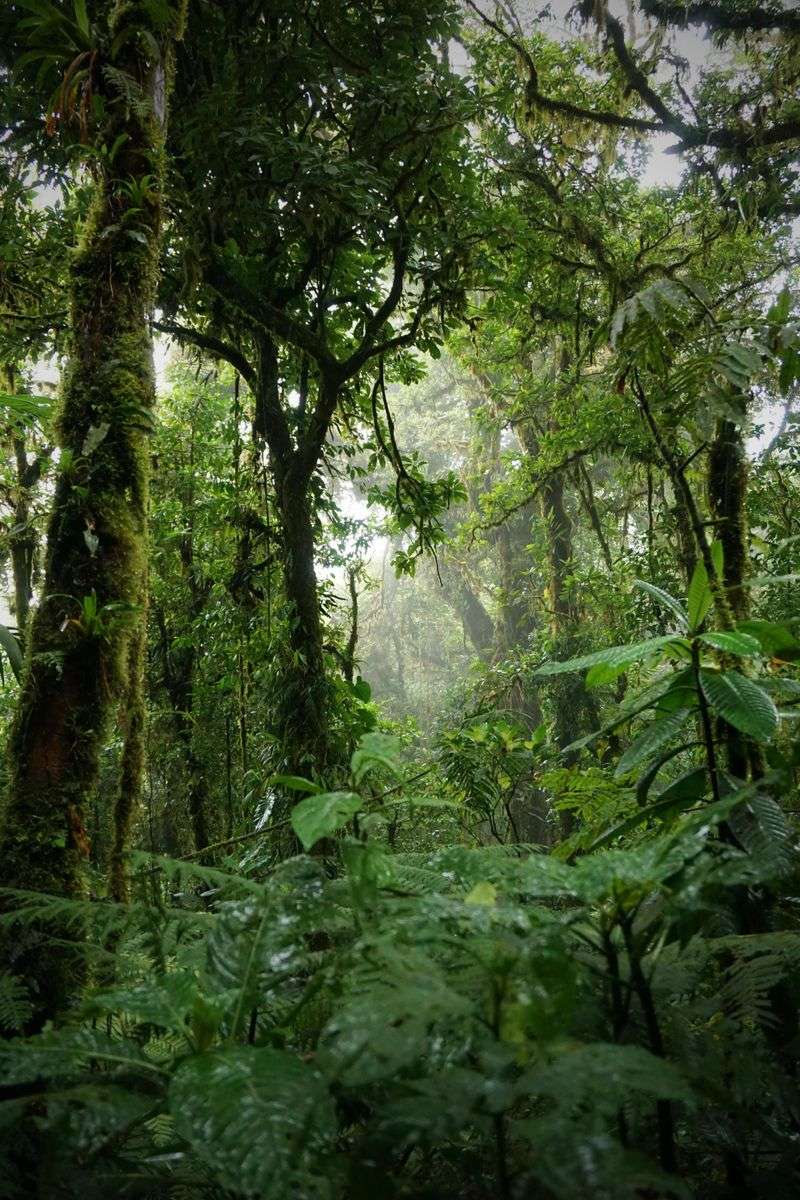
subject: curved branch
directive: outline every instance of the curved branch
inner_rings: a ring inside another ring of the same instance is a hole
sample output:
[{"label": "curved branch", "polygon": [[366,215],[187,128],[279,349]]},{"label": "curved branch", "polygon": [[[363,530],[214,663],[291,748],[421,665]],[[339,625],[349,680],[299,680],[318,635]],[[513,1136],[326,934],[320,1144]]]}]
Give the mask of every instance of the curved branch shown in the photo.
[{"label": "curved branch", "polygon": [[153,328],[174,338],[180,342],[186,342],[204,351],[213,357],[223,359],[231,364],[245,380],[252,391],[255,391],[257,380],[256,373],[242,352],[221,339],[209,333],[190,328],[173,321],[160,321],[152,320]]}]

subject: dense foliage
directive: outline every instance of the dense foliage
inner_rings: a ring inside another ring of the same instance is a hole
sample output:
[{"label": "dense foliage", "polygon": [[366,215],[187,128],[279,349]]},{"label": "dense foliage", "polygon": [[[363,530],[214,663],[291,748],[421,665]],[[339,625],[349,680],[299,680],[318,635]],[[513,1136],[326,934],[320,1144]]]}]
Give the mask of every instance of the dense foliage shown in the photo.
[{"label": "dense foliage", "polygon": [[556,4],[541,11],[505,0],[307,0],[14,0],[0,12],[0,378],[0,559],[8,605],[0,614],[0,718],[7,733],[0,838],[0,1197],[330,1200],[524,1200],[791,1200],[800,1190],[798,835],[800,313],[798,278],[800,22],[791,0]]}]

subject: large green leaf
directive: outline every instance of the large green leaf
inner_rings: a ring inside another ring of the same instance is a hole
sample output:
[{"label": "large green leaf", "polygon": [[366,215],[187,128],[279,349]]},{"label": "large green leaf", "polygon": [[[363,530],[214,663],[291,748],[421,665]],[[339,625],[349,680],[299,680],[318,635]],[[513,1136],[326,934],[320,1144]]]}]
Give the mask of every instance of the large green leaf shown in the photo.
[{"label": "large green leaf", "polygon": [[363,808],[362,798],[353,792],[337,791],[310,796],[298,803],[293,809],[291,815],[291,824],[306,851],[320,840],[342,828],[354,814]]},{"label": "large green leaf", "polygon": [[744,632],[714,631],[700,635],[700,640],[706,644],[724,652],[744,657],[756,656],[761,654],[761,644],[757,638]]},{"label": "large green leaf", "polygon": [[666,591],[644,580],[635,579],[634,585],[654,597],[659,603],[668,608],[675,615],[684,631],[688,630],[688,616],[682,605]]},{"label": "large green leaf", "polygon": [[780,623],[754,619],[737,623],[737,631],[751,636],[757,639],[763,652],[767,655],[790,661],[800,656],[800,643],[786,626]]},{"label": "large green leaf", "polygon": [[675,1066],[637,1046],[600,1043],[593,1043],[568,1049],[543,1065],[536,1065],[523,1075],[518,1086],[520,1093],[543,1097],[564,1109],[591,1103],[594,1111],[614,1112],[620,1096],[635,1093],[693,1103],[693,1095],[689,1083]]},{"label": "large green leaf", "polygon": [[646,802],[650,789],[664,766],[680,753],[698,744],[697,741],[682,741],[664,751],[656,758],[640,776],[637,782],[636,789],[637,803],[642,807]]},{"label": "large green leaf", "polygon": [[548,662],[541,665],[535,672],[536,677],[550,676],[582,670],[602,663],[614,667],[623,667],[643,659],[670,645],[680,643],[681,639],[673,635],[648,639],[641,642],[611,647],[563,662]]},{"label": "large green leaf", "polygon": [[400,772],[400,764],[398,760],[401,745],[400,739],[395,736],[378,732],[370,732],[362,736],[351,759],[351,770],[354,781],[358,785],[368,773],[376,769],[383,769],[396,777]]},{"label": "large green leaf", "polygon": [[277,1198],[302,1194],[297,1188],[313,1188],[302,1195],[316,1195],[320,1187],[309,1176],[318,1157],[332,1139],[335,1129],[335,1115],[325,1079],[296,1055],[269,1048],[236,1047],[223,1051],[191,1057],[179,1068],[170,1085],[169,1102],[178,1135],[186,1141],[220,1186],[236,1196]]},{"label": "large green leaf", "polygon": [[293,775],[279,774],[273,776],[267,781],[269,786],[274,787],[281,787],[289,790],[298,791],[314,794],[320,794],[322,790],[318,784],[304,777]]},{"label": "large green leaf", "polygon": [[729,724],[760,741],[769,740],[777,728],[778,714],[774,703],[766,691],[754,682],[736,671],[717,672],[705,669],[700,671],[701,685],[705,696],[712,709]]},{"label": "large green leaf", "polygon": [[42,395],[15,395],[5,392],[0,392],[0,412],[7,417],[28,423],[43,419],[48,416],[53,404],[52,398]]},{"label": "large green leaf", "polygon": [[674,738],[683,726],[692,710],[687,707],[683,707],[660,718],[648,725],[628,748],[620,759],[615,772],[616,778],[625,774],[650,757],[666,743]]},{"label": "large green leaf", "polygon": [[0,647],[5,653],[15,677],[19,680],[22,668],[23,658],[22,648],[18,640],[5,625],[0,624]]},{"label": "large green leaf", "polygon": [[713,595],[705,566],[702,561],[698,561],[695,567],[688,590],[687,603],[689,626],[692,631],[696,631],[700,626],[711,608],[713,603]]},{"label": "large green leaf", "polygon": [[[702,794],[702,783],[700,782],[693,792],[688,791],[667,795],[668,789],[651,804],[640,809],[635,813],[605,830],[598,836],[590,846],[587,853],[591,853],[602,848],[641,825],[657,817],[670,817],[693,805]],[[697,779],[697,771],[689,773],[695,783]],[[701,775],[706,776],[705,770],[700,768]]]}]

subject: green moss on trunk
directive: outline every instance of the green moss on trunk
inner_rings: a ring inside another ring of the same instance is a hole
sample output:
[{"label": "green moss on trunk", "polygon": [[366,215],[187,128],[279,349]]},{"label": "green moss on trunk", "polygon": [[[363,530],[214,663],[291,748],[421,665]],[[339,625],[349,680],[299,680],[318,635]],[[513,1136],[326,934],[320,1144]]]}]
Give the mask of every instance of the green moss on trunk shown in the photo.
[{"label": "green moss on trunk", "polygon": [[[154,400],[154,381],[148,316],[153,304],[160,239],[163,178],[163,113],[171,41],[180,29],[185,3],[169,6],[170,28],[157,24],[150,5],[117,0],[108,19],[108,45],[120,45],[110,73],[99,69],[97,84],[106,115],[96,141],[119,149],[113,163],[99,168],[94,197],[71,268],[71,348],[63,381],[59,433],[62,455],[48,531],[43,596],[31,624],[19,704],[10,740],[11,778],[0,840],[0,884],[71,896],[82,895],[89,848],[85,809],[96,782],[100,757],[116,707],[129,692],[132,639],[141,619],[141,581],[145,568],[149,457],[148,444]],[[77,993],[82,979],[80,938],[74,931],[34,930],[4,947],[6,962],[32,984],[38,999],[37,1022],[56,1015]],[[112,82],[123,74],[139,97],[135,103]],[[158,62],[152,56],[152,39],[164,48]]]}]

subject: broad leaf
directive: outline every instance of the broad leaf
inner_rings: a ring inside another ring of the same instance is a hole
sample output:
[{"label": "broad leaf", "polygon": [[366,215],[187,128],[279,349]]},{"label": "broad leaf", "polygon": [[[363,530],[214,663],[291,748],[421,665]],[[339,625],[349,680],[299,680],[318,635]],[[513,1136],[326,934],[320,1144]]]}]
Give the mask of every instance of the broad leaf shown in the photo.
[{"label": "broad leaf", "polygon": [[291,815],[291,824],[306,851],[310,850],[317,842],[342,828],[363,806],[361,797],[353,792],[337,791],[310,796],[298,803],[293,809]]},{"label": "broad leaf", "polygon": [[22,668],[23,660],[22,648],[18,640],[5,625],[0,624],[0,647],[5,652],[15,678],[19,680]]},{"label": "broad leaf", "polygon": [[778,713],[774,703],[766,691],[753,681],[735,671],[719,672],[703,669],[700,673],[701,687],[711,708],[730,725],[760,741],[770,740],[777,727]]},{"label": "broad leaf", "polygon": [[268,785],[274,787],[282,787],[290,790],[304,792],[315,795],[320,794],[322,790],[319,785],[310,780],[300,776],[279,774],[271,777],[268,781]]},{"label": "broad leaf", "polygon": [[534,673],[536,677],[549,676],[578,671],[592,667],[598,664],[606,664],[613,667],[623,667],[641,660],[668,646],[678,643],[682,640],[673,635],[648,639],[641,642],[607,648],[590,654],[562,662],[548,662],[541,665]]},{"label": "broad leaf", "polygon": [[744,633],[755,638],[759,643],[762,651],[767,655],[790,661],[800,656],[800,643],[786,626],[780,623],[754,619],[737,623],[737,631]]},{"label": "broad leaf", "polygon": [[703,782],[708,778],[705,768],[698,768],[681,778],[687,780],[692,776],[692,787],[683,788],[673,793],[671,787],[666,789],[655,801],[601,833],[589,847],[587,853],[601,849],[617,839],[653,819],[671,817],[694,805],[704,792]]},{"label": "broad leaf", "polygon": [[383,769],[396,776],[400,773],[400,765],[398,759],[401,744],[398,737],[377,732],[363,734],[351,759],[351,770],[355,783],[359,784],[368,773],[376,768]]},{"label": "broad leaf", "polygon": [[675,615],[684,631],[688,630],[688,616],[682,605],[666,591],[644,580],[635,579],[633,584],[652,596]]},{"label": "broad leaf", "polygon": [[761,645],[757,638],[747,633],[741,632],[714,631],[700,635],[700,641],[724,652],[744,657],[756,656],[761,654]]},{"label": "broad leaf", "polygon": [[687,597],[687,606],[690,631],[697,631],[713,605],[713,595],[705,566],[702,561],[698,561],[695,567],[689,587]]},{"label": "broad leaf", "polygon": [[685,723],[692,710],[686,706],[658,719],[652,723],[638,736],[621,757],[615,771],[615,777],[619,777],[630,771],[658,750],[666,743],[676,736]]},{"label": "broad leaf", "polygon": [[299,1194],[307,1173],[332,1139],[336,1127],[333,1106],[324,1078],[296,1055],[269,1048],[235,1047],[226,1051],[193,1056],[180,1067],[170,1085],[169,1102],[178,1135],[187,1142],[220,1186],[236,1196],[275,1198]]},{"label": "broad leaf", "polygon": [[678,754],[698,744],[695,740],[681,743],[666,750],[654,761],[640,777],[637,783],[636,790],[637,803],[641,806],[645,804],[651,787],[663,767]]}]

